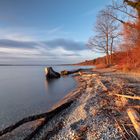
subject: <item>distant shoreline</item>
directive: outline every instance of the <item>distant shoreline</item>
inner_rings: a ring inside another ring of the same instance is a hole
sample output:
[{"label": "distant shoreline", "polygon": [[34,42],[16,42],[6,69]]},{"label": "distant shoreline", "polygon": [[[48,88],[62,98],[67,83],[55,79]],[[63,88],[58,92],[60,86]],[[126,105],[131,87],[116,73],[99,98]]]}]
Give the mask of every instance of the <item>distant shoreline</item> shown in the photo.
[{"label": "distant shoreline", "polygon": [[0,66],[51,66],[49,67],[54,66],[93,66],[95,65],[90,65],[86,64],[88,65],[84,64],[0,64]]},{"label": "distant shoreline", "polygon": [[0,66],[67,66],[72,64],[0,64]]},{"label": "distant shoreline", "polygon": [[0,66],[71,66],[76,64],[0,64]]}]

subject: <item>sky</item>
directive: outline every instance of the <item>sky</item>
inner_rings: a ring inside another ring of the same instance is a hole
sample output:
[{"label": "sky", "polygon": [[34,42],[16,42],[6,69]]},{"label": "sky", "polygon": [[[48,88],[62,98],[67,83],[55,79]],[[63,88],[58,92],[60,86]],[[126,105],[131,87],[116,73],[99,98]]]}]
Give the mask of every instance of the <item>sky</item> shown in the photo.
[{"label": "sky", "polygon": [[111,3],[111,0],[0,0],[0,64],[53,64],[76,63],[82,61],[99,57],[100,54],[97,54],[91,51],[86,45],[89,38],[94,34],[93,29],[96,21],[96,17],[99,11],[101,10],[107,5]]}]

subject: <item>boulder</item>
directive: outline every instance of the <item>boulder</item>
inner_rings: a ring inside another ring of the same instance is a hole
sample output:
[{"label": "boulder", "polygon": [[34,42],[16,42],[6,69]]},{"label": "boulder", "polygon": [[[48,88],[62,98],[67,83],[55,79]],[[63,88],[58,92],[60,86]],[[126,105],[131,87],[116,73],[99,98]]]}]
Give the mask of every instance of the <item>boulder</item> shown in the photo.
[{"label": "boulder", "polygon": [[60,78],[60,74],[59,73],[54,71],[52,68],[53,67],[49,67],[45,68],[46,79],[49,79]]}]

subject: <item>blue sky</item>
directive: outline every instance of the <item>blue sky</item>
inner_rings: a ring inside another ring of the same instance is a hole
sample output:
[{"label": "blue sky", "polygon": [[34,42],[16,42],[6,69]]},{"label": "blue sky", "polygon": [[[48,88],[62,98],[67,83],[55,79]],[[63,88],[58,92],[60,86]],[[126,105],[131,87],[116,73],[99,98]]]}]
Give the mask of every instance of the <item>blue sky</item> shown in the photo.
[{"label": "blue sky", "polygon": [[105,7],[107,5],[111,3],[111,0],[0,0],[0,63],[13,63],[20,64],[24,63],[43,64],[72,63],[82,61],[86,59],[92,59],[100,55],[96,54],[89,50],[85,45],[90,37],[93,33],[93,29],[98,11]]}]

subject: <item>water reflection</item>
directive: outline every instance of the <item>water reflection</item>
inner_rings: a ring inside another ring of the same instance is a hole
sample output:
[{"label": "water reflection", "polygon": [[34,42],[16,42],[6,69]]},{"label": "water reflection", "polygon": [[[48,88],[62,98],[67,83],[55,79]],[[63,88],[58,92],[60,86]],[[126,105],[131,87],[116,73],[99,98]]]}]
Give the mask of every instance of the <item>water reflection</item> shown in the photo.
[{"label": "water reflection", "polygon": [[[73,79],[73,78],[68,76],[66,77],[62,77],[58,79],[54,79],[50,81],[46,81],[46,79],[44,73],[44,67],[42,66],[5,66],[7,67],[3,66],[0,69],[0,128],[3,128],[27,116],[40,113],[45,112],[50,109],[53,105],[59,101],[69,92],[74,88],[76,87],[76,83]],[[66,69],[70,70],[71,69],[76,69],[71,66],[67,67],[62,66],[55,66],[54,69],[59,72],[62,70]]]},{"label": "water reflection", "polygon": [[76,87],[76,82],[73,81],[72,77],[68,76],[66,77],[62,77],[58,79],[55,79],[45,80],[45,84],[46,90],[47,95],[49,95],[53,98],[58,98],[62,97],[63,94],[69,92],[70,88],[69,87],[68,89],[69,85],[73,85],[73,87]]},{"label": "water reflection", "polygon": [[47,91],[48,91],[53,88],[54,84],[55,86],[55,81],[56,83],[58,79],[46,79],[45,82],[45,86]]}]

